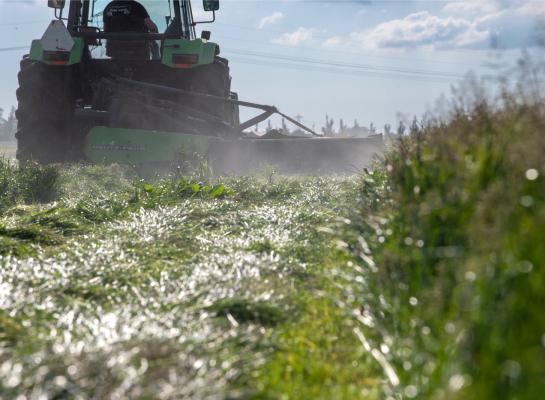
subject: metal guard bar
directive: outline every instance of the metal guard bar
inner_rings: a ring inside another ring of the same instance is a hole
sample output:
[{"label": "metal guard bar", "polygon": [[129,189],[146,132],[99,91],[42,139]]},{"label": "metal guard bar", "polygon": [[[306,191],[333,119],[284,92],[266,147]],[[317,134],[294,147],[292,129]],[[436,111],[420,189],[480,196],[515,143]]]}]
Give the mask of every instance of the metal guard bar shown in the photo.
[{"label": "metal guard bar", "polygon": [[239,125],[240,129],[243,130],[255,125],[265,120],[274,114],[278,114],[299,128],[315,136],[322,136],[311,129],[279,111],[275,106],[264,105],[260,104],[237,100],[206,94],[193,92],[181,89],[172,88],[150,83],[136,81],[124,78],[116,78],[117,82],[126,84],[130,86],[135,86],[147,89],[162,91],[165,93],[178,94],[182,94],[189,97],[201,98],[222,103],[227,103],[249,108],[259,109],[265,112]]}]

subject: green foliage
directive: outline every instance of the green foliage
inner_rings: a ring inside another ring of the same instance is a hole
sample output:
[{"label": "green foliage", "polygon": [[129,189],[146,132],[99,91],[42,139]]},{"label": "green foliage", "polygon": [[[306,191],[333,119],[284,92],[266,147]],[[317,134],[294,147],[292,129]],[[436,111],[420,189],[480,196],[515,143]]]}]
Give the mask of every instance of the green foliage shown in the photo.
[{"label": "green foliage", "polygon": [[231,316],[239,323],[246,323],[251,322],[260,324],[264,326],[273,326],[286,319],[281,309],[265,302],[254,302],[244,299],[232,298],[221,300],[209,307],[209,311],[216,313],[217,316]]},{"label": "green foliage", "polygon": [[274,251],[274,247],[270,240],[266,239],[267,240],[252,243],[248,248],[248,250],[254,251],[258,253],[266,253],[266,254],[270,253]]},{"label": "green foliage", "polygon": [[151,208],[160,204],[173,204],[183,199],[191,198],[212,199],[217,199],[229,195],[231,192],[222,184],[208,184],[180,178],[176,179],[170,178],[165,178],[153,184],[146,182],[134,182],[134,194],[131,200],[131,209],[142,207]]},{"label": "green foliage", "polygon": [[45,229],[40,229],[39,227],[32,225],[26,226],[18,226],[14,228],[10,228],[0,227],[0,236],[15,239],[22,241],[48,245],[59,244],[59,240],[57,236],[54,232],[48,231]]},{"label": "green foliage", "polygon": [[366,315],[372,313],[374,329],[370,331],[377,347],[386,342],[392,350],[388,356],[402,382],[399,391],[424,398],[490,399],[495,398],[536,399],[545,391],[545,335],[545,285],[545,248],[542,244],[545,232],[545,103],[531,100],[518,94],[504,94],[499,105],[482,100],[469,107],[456,107],[447,120],[431,121],[420,126],[413,123],[410,135],[401,138],[393,150],[386,155],[384,170],[366,176],[363,185],[362,214],[354,219],[360,235],[351,238],[352,248],[363,256],[359,257],[365,268],[355,273],[364,275],[365,287],[359,285]]},{"label": "green foliage", "polygon": [[18,203],[23,203],[27,204],[36,203],[47,203],[58,199],[60,195],[60,184],[59,186],[60,173],[57,167],[51,166],[40,166],[36,164],[30,164],[21,168],[16,167],[12,161],[0,157],[0,212],[3,212],[10,207]]},{"label": "green foliage", "polygon": [[357,399],[371,400],[380,398],[380,376],[377,366],[367,357],[353,333],[353,321],[346,319],[344,313],[329,300],[320,296],[321,290],[331,296],[336,291],[326,285],[317,290],[301,293],[300,304],[300,318],[273,332],[272,342],[276,348],[265,366],[252,372],[253,379],[248,386],[256,388],[247,398],[254,399],[344,399],[348,400]]}]

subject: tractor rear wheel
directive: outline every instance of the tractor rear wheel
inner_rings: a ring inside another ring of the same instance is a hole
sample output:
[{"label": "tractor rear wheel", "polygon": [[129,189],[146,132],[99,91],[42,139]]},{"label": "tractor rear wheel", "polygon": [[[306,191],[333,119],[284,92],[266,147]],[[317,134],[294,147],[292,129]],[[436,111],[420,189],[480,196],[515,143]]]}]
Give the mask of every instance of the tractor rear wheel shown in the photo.
[{"label": "tractor rear wheel", "polygon": [[195,92],[202,93],[225,98],[229,97],[231,85],[230,71],[227,60],[217,56],[212,64],[204,65],[195,70],[195,75],[190,83],[190,90]]},{"label": "tractor rear wheel", "polygon": [[[228,60],[217,56],[212,64],[201,66],[195,70],[195,74],[190,81],[190,86],[189,90],[193,92],[202,93],[227,99],[231,97],[231,80]],[[234,112],[234,106],[226,103],[220,105],[216,104],[213,108],[207,107],[206,103],[200,105],[204,110],[230,124],[234,127],[239,125],[237,120],[234,126],[235,121]],[[236,106],[237,110],[238,113],[238,106]]]},{"label": "tractor rear wheel", "polygon": [[21,68],[18,75],[19,87],[17,91],[18,107],[16,114],[18,120],[17,145],[17,158],[21,164],[33,161],[43,164],[62,162],[66,160],[69,147],[68,128],[74,112],[75,101],[70,69],[65,67],[49,66],[25,57],[21,62]]}]

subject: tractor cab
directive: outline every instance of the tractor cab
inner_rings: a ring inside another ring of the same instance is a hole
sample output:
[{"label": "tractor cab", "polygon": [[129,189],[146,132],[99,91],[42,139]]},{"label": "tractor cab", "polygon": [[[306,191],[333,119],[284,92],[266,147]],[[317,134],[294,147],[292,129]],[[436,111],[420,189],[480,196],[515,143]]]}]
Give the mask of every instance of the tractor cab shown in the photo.
[{"label": "tractor cab", "polygon": [[[211,19],[202,21],[195,21],[193,15],[193,8],[190,0],[142,0],[138,1],[130,0],[119,1],[105,0],[72,0],[67,3],[63,0],[49,0],[47,5],[55,10],[56,23],[58,31],[61,24],[65,26],[71,37],[82,39],[85,52],[93,58],[114,58],[155,60],[162,59],[162,54],[166,40],[184,39],[189,42],[196,39],[195,27],[199,24],[215,22],[215,13],[219,8],[219,0],[204,0],[202,6],[203,10],[211,13]],[[142,24],[144,17],[140,16],[141,20],[135,23],[130,23],[138,20],[138,16],[128,15],[131,9],[144,12],[157,28],[157,32],[150,30]],[[206,43],[210,37],[210,32],[204,31],[201,37]]]},{"label": "tractor cab", "polygon": [[[171,31],[179,22],[173,18],[172,9],[167,3],[154,1],[124,1],[96,0],[93,5],[93,9],[86,30],[107,33],[155,33]],[[110,39],[101,41],[97,40],[88,42],[93,44],[89,49],[93,58],[139,59],[147,60],[151,59],[156,60],[161,59],[161,40],[120,40]]]}]

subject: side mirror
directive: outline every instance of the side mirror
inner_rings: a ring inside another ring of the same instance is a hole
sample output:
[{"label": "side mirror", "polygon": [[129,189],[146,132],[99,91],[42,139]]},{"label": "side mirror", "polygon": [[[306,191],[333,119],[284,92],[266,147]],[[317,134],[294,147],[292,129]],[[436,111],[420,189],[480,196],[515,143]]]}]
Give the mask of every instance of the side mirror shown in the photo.
[{"label": "side mirror", "polygon": [[65,0],[48,0],[48,7],[50,8],[59,9],[63,9],[65,5]]},{"label": "side mirror", "polygon": [[209,31],[202,31],[201,34],[201,39],[206,40],[204,41],[209,41],[211,37],[211,32]]},{"label": "side mirror", "polygon": [[219,0],[203,0],[203,5],[204,11],[215,11],[219,10]]}]

